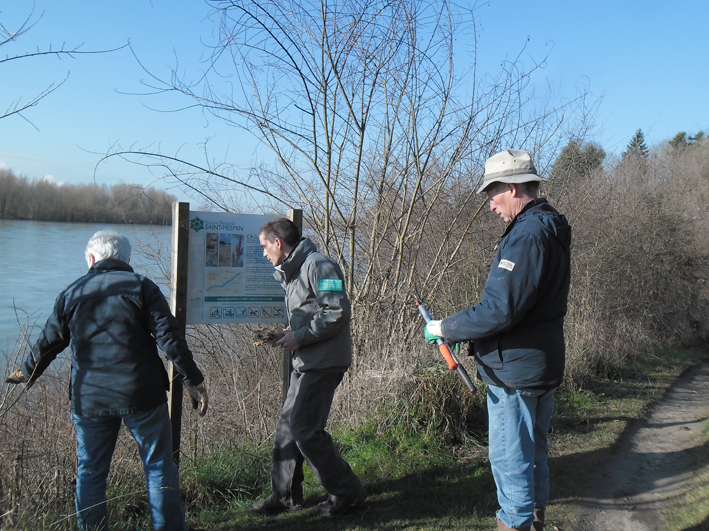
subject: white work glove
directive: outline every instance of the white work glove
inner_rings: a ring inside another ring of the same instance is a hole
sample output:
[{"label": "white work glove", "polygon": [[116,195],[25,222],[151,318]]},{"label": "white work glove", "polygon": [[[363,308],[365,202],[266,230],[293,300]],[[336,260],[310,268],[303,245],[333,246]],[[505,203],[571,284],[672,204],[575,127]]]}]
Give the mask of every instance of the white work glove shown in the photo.
[{"label": "white work glove", "polygon": [[442,321],[438,320],[432,320],[427,323],[426,328],[429,334],[434,336],[443,337],[441,326]]},{"label": "white work glove", "polygon": [[441,321],[437,320],[430,320],[427,324],[424,329],[424,335],[426,340],[430,343],[435,345],[437,342],[437,340],[443,339],[443,335],[441,329]]},{"label": "white work glove", "polygon": [[187,387],[188,392],[190,396],[192,402],[192,406],[195,410],[199,407],[199,415],[204,416],[207,411],[209,403],[209,399],[207,391],[203,383],[193,387]]}]

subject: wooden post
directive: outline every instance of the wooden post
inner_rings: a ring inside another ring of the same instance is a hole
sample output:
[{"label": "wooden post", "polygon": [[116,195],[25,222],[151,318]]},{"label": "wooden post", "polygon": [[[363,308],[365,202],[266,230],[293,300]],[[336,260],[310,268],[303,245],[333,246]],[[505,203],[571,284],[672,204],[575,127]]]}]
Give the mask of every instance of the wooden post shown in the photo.
[{"label": "wooden post", "polygon": [[[186,332],[186,306],[188,263],[189,226],[189,203],[177,202],[172,205],[172,218],[173,222],[172,239],[172,263],[170,309],[177,319],[182,333]],[[168,373],[170,381],[170,389],[168,395],[169,414],[171,419],[173,460],[179,465],[183,390],[182,377],[175,369],[172,362],[168,362]]]},{"label": "wooden post", "polygon": [[[293,368],[292,361],[292,351],[283,350],[283,402],[285,402],[289,387],[291,373]],[[303,215],[302,209],[290,209],[288,212],[288,218],[295,223],[302,235],[303,221],[302,223]]]}]

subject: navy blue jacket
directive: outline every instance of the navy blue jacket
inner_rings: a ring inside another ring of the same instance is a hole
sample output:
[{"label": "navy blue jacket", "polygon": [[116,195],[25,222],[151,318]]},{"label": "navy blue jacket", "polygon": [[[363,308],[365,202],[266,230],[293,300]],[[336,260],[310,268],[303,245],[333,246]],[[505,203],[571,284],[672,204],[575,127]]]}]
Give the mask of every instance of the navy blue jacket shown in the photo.
[{"label": "navy blue jacket", "polygon": [[479,378],[489,384],[517,389],[549,389],[559,386],[563,379],[565,359],[563,321],[566,313],[570,279],[570,258],[571,228],[565,217],[561,215],[543,199],[537,199],[526,205],[510,224],[504,233],[485,286],[481,301],[472,307],[447,317],[442,323],[442,331],[446,340],[450,342],[472,341],[471,348],[474,352]]},{"label": "navy blue jacket", "polygon": [[57,355],[71,344],[71,385],[72,411],[79,416],[98,416],[130,414],[154,408],[166,402],[166,391],[169,387],[168,375],[158,354],[157,345],[162,349],[189,386],[200,384],[204,377],[197,367],[178,324],[158,286],[144,276],[136,274],[128,264],[119,260],[108,259],[96,263],[87,274],[73,282],[57,297],[53,311],[22,368],[24,376],[33,380],[40,376]]}]

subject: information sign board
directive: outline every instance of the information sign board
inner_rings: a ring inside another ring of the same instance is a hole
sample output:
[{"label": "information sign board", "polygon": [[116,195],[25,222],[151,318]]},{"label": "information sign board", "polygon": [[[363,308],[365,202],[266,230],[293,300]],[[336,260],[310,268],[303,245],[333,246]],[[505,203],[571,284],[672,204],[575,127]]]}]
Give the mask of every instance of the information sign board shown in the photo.
[{"label": "information sign board", "polygon": [[186,317],[187,324],[279,323],[286,323],[286,316],[283,290],[273,277],[273,266],[263,256],[258,235],[259,228],[268,221],[279,216],[271,216],[190,211],[190,215]]}]

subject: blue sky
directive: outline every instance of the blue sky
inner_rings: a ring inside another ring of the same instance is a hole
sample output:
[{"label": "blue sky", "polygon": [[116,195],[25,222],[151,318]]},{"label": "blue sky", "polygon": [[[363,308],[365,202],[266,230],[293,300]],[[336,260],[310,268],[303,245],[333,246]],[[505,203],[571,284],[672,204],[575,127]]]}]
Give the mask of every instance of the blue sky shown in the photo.
[{"label": "blue sky", "polygon": [[[527,68],[547,57],[542,69],[531,79],[540,93],[551,87],[555,104],[571,99],[584,88],[590,91],[590,100],[599,103],[591,138],[610,153],[620,154],[638,128],[642,129],[650,146],[666,141],[682,130],[692,135],[701,130],[709,132],[709,104],[708,100],[709,0],[664,1],[606,0],[583,2],[572,0],[491,0],[476,3],[479,72],[495,74],[504,60],[519,57]],[[59,59],[51,56],[0,63],[0,113],[18,100],[22,101],[69,76],[64,85],[22,116],[0,119],[0,166],[32,178],[50,178],[57,182],[111,184],[122,182],[147,185],[152,178],[139,167],[117,161],[95,167],[101,155],[117,145],[156,149],[171,155],[177,152],[192,160],[200,160],[202,143],[209,137],[213,157],[229,161],[245,172],[257,161],[269,158],[253,139],[195,110],[163,113],[181,105],[171,98],[143,95],[148,91],[142,82],[149,78],[128,48],[113,52]],[[130,42],[135,53],[149,71],[166,76],[172,66],[192,76],[207,53],[202,43],[212,41],[218,23],[202,0],[125,0],[119,3],[91,0],[53,1],[0,0],[0,23],[6,30],[16,29],[33,10],[36,26],[16,42],[0,48],[2,58],[46,48],[77,47],[86,51],[113,49]],[[173,189],[180,200],[190,200],[189,194]]]}]

